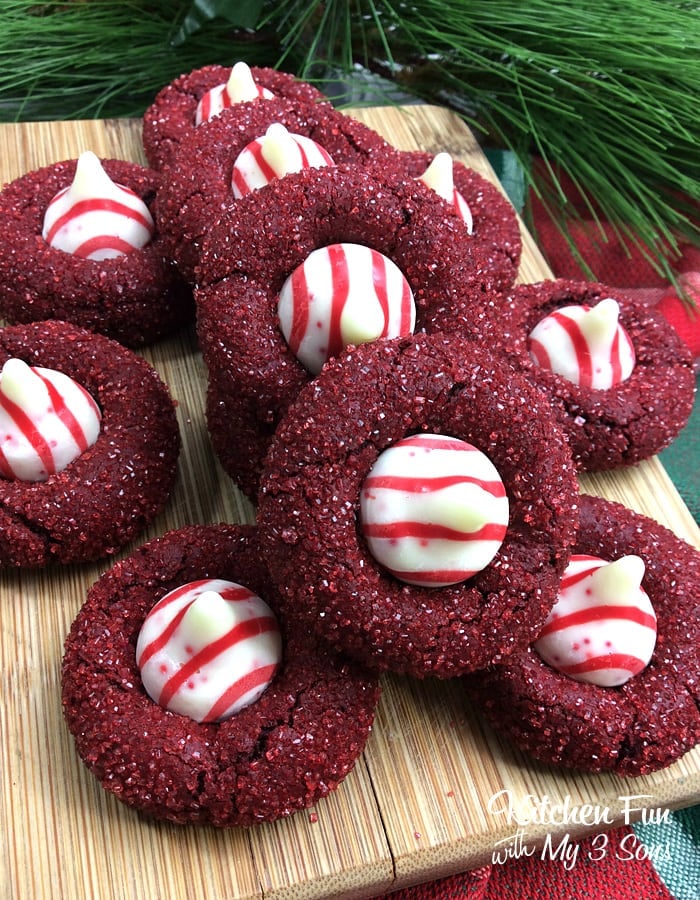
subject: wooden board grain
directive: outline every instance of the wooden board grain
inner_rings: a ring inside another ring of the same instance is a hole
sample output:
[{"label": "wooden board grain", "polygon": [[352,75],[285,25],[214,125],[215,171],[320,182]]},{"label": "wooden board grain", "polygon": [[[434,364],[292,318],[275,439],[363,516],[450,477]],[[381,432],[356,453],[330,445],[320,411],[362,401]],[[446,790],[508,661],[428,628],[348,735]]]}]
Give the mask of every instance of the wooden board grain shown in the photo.
[{"label": "wooden board grain", "polygon": [[[522,814],[547,797],[555,810],[591,808],[599,819],[580,826],[569,820],[528,825],[524,839],[532,846],[606,828],[625,819],[627,806],[643,806],[652,812],[700,802],[700,750],[693,751],[664,772],[634,780],[569,773],[533,763],[506,745],[483,724],[462,695],[458,681],[444,683],[387,677],[375,727],[363,757],[338,791],[318,805],[287,820],[252,829],[183,828],[146,821],[101,790],[77,758],[60,712],[60,662],[64,637],[91,584],[111,562],[33,572],[0,572],[0,884],[7,897],[125,900],[198,897],[208,900],[247,900],[251,898],[361,898],[491,861],[499,841],[507,848],[516,828],[503,813],[499,792],[506,790]],[[144,351],[172,389],[184,442],[178,483],[168,507],[136,543],[188,522],[254,522],[254,510],[225,477],[210,449],[203,416],[205,374],[192,330]],[[144,162],[138,122],[122,120],[0,125],[0,180],[3,184],[29,170],[92,149],[96,154]],[[449,110],[428,106],[356,110],[352,113],[404,149],[446,150],[496,180],[468,129]],[[582,489],[621,501],[667,525],[680,536],[700,547],[700,531],[657,459],[630,471],[582,479]],[[523,230],[524,252],[519,279],[530,282],[550,275],[532,239]],[[630,795],[645,795],[643,800],[625,801]]]}]

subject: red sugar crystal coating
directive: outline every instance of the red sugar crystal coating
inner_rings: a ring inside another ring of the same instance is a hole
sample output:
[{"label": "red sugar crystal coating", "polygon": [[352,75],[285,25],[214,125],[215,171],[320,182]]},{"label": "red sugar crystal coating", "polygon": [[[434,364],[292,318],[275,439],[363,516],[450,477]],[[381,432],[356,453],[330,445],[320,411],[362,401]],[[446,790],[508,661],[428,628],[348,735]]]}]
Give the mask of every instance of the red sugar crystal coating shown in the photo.
[{"label": "red sugar crystal coating", "polygon": [[[447,677],[474,670],[504,658],[533,639],[555,601],[558,584],[575,537],[578,488],[570,452],[548,406],[528,382],[476,344],[454,337],[435,334],[365,345],[336,358],[300,394],[279,425],[263,470],[258,507],[259,521],[273,579],[308,626],[362,661],[401,673]],[[493,563],[462,585],[433,589],[402,584],[384,572],[371,556],[362,537],[358,514],[361,485],[381,451],[404,437],[422,431],[447,434],[473,444],[490,458],[503,480],[510,505],[510,525]]]},{"label": "red sugar crystal coating", "polygon": [[[513,363],[527,374],[551,400],[557,416],[570,441],[575,461],[581,470],[607,470],[634,464],[657,453],[671,442],[686,424],[693,407],[695,382],[690,351],[660,313],[642,301],[630,297],[621,290],[598,283],[562,280],[515,286],[507,294],[510,313],[502,346]],[[631,338],[636,354],[636,367],[629,378],[606,390],[586,388],[535,364],[528,355],[527,338],[533,327],[554,309],[573,304],[593,306],[606,297],[613,297],[620,305],[620,322]]]},{"label": "red sugar crystal coating", "polygon": [[531,647],[514,654],[505,664],[465,677],[465,687],[493,726],[519,748],[542,761],[596,772],[610,769],[620,776],[644,775],[671,764],[700,741],[700,623],[696,612],[700,587],[700,552],[659,524],[612,501],[582,495],[580,507],[580,526],[575,551],[614,560],[624,555],[637,554],[646,562],[644,585],[658,618],[657,643],[649,666],[621,687],[609,688],[577,682],[549,667]]},{"label": "red sugar crystal coating", "polygon": [[290,132],[309,137],[325,149],[336,164],[379,165],[395,152],[374,130],[334,109],[329,103],[311,104],[295,100],[279,99],[237,104],[200,126],[184,139],[163,173],[163,185],[158,197],[156,211],[159,227],[166,236],[168,249],[184,277],[192,281],[203,242],[215,218],[226,209],[237,202],[231,189],[231,175],[235,160],[247,144],[264,135],[270,124],[279,122]]},{"label": "red sugar crystal coating", "polygon": [[93,396],[102,411],[101,431],[96,443],[61,471],[44,482],[26,482],[0,478],[0,566],[40,566],[52,563],[73,563],[97,559],[113,553],[137,536],[164,506],[174,484],[180,440],[173,404],[167,388],[153,368],[142,358],[112,340],[64,322],[50,321],[0,328],[0,368],[8,358],[20,358],[28,364],[55,369],[73,378]]},{"label": "red sugar crystal coating", "polygon": [[[454,188],[461,193],[468,205],[473,218],[473,232],[464,239],[480,243],[482,249],[489,254],[496,277],[498,287],[505,289],[513,285],[518,272],[522,249],[522,243],[518,219],[514,208],[499,188],[473,169],[455,159],[453,163]],[[398,153],[397,169],[405,171],[409,177],[420,177],[434,159],[434,154],[421,151],[404,151]]]},{"label": "red sugar crystal coating", "polygon": [[[310,805],[334,790],[355,765],[369,734],[380,692],[377,676],[340,657],[289,620],[283,603],[271,584],[261,556],[254,526],[190,526],[146,543],[129,558],[118,563],[93,586],[67,637],[62,670],[63,712],[80,756],[102,785],[124,803],[148,815],[174,822],[224,826],[251,825],[285,816]],[[259,700],[223,723],[200,723],[168,711],[152,701],[145,692],[135,660],[135,647],[141,624],[154,603],[170,590],[202,577],[219,577],[244,584],[267,601],[281,622],[285,655],[279,672]]]},{"label": "red sugar crystal coating", "polygon": [[[219,65],[210,65],[183,74],[158,92],[152,104],[146,111],[143,118],[142,137],[146,157],[153,168],[158,169],[170,161],[184,137],[200,126],[195,126],[195,115],[198,102],[207,91],[228,81],[232,68]],[[314,104],[327,99],[321,92],[310,84],[296,79],[293,75],[269,68],[250,66],[254,82],[272,91],[276,96],[309,104]],[[235,104],[242,107],[247,104]]]},{"label": "red sugar crystal coating", "polygon": [[[113,338],[126,346],[140,347],[171,333],[193,318],[191,289],[182,280],[166,252],[158,231],[146,246],[113,259],[97,261],[82,258],[50,247],[42,236],[44,214],[53,196],[72,182],[77,160],[67,160],[25,174],[4,187],[0,195],[0,215],[3,225],[0,235],[0,314],[10,322],[25,323],[49,319],[64,320]],[[146,203],[153,215],[160,175],[134,163],[117,160],[101,160],[103,167],[112,180],[131,189]]]},{"label": "red sugar crystal coating", "polygon": [[260,466],[274,428],[290,402],[311,377],[288,347],[279,328],[276,310],[278,294],[287,276],[317,248],[346,241],[369,245],[391,259],[407,278],[416,302],[416,330],[435,330],[434,322],[455,316],[464,332],[475,337],[493,336],[507,317],[492,299],[498,295],[489,288],[489,264],[463,236],[463,222],[447,204],[421,182],[358,168],[339,166],[290,174],[239,200],[209,230],[203,249],[195,294],[200,345],[209,371],[207,418],[213,445],[224,468],[250,497],[255,497]]}]

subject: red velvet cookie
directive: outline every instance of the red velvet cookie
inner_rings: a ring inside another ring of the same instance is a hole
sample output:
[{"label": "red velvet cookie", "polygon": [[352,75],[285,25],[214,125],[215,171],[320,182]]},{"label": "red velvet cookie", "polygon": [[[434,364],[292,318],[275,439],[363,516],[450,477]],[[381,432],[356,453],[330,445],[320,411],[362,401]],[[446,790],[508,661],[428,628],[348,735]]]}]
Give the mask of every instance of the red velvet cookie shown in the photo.
[{"label": "red velvet cookie", "polygon": [[[300,394],[277,428],[261,479],[258,516],[271,573],[301,619],[332,644],[375,666],[416,676],[451,677],[503,659],[532,640],[552,606],[576,531],[577,481],[567,444],[549,409],[534,387],[485,349],[457,337],[435,334],[365,345],[337,357]],[[379,564],[370,552],[358,517],[364,482],[381,453],[406,437],[425,432],[446,435],[468,442],[487,456],[499,472],[511,510],[503,542],[491,563],[463,582],[440,588],[405,584]]]},{"label": "red velvet cookie", "polygon": [[[597,283],[560,280],[515,286],[504,296],[510,308],[503,347],[514,364],[525,372],[551,400],[558,419],[568,435],[576,463],[583,470],[606,470],[634,464],[657,453],[671,442],[686,424],[693,407],[695,381],[690,354],[674,330],[658,312],[642,301],[629,297],[621,290]],[[545,316],[572,304],[593,307],[608,297],[619,303],[619,322],[629,335],[636,357],[631,376],[605,390],[579,384],[534,362],[529,353],[528,335]]]},{"label": "red velvet cookie", "polygon": [[[67,160],[25,174],[4,187],[0,195],[0,214],[5,225],[0,236],[0,315],[14,323],[60,319],[108,336],[131,348],[145,345],[173,332],[193,318],[191,290],[181,279],[173,263],[169,260],[157,230],[148,245],[112,259],[96,260],[81,257],[50,246],[42,235],[44,216],[50,203],[57,193],[72,184],[77,160]],[[132,190],[152,211],[160,182],[157,173],[133,163],[117,160],[102,160],[103,167],[112,180]]]},{"label": "red velvet cookie", "polygon": [[107,338],[63,322],[49,321],[0,328],[0,367],[10,358],[67,374],[89,392],[100,408],[102,418],[98,440],[65,468],[44,481],[31,482],[0,477],[0,566],[41,566],[53,563],[77,563],[111,555],[139,534],[165,505],[174,483],[180,442],[173,404],[167,388],[152,367],[132,351]]},{"label": "red velvet cookie", "polygon": [[[146,157],[153,168],[158,169],[170,162],[182,140],[195,129],[195,117],[197,106],[203,95],[216,86],[227,82],[232,68],[219,65],[209,65],[182,75],[159,91],[152,104],[146,111],[143,118],[142,138]],[[270,90],[276,97],[288,99],[311,105],[325,100],[323,93],[308,83],[298,80],[291,74],[264,67],[252,67],[250,71],[256,83]]]},{"label": "red velvet cookie", "polygon": [[[462,196],[468,207],[472,222],[471,232],[468,238],[486,248],[493,267],[496,286],[502,289],[511,288],[517,276],[522,250],[522,242],[518,218],[514,208],[498,187],[476,171],[457,160],[452,163],[454,188]],[[399,163],[409,177],[421,177],[435,158],[434,154],[421,151],[403,151],[398,154]]]},{"label": "red velvet cookie", "polygon": [[254,497],[261,464],[274,428],[292,399],[312,377],[292,352],[279,327],[276,301],[286,278],[316,250],[340,242],[353,242],[374,248],[398,266],[413,291],[416,308],[415,330],[433,330],[435,319],[459,315],[462,329],[474,336],[492,335],[495,317],[500,328],[501,311],[487,287],[488,263],[474,246],[463,240],[463,223],[441,198],[420,182],[352,167],[338,166],[290,174],[241,199],[211,227],[204,243],[195,294],[199,339],[208,372],[207,418],[213,445],[225,470],[249,496]]},{"label": "red velvet cookie", "polygon": [[159,193],[156,213],[160,229],[166,237],[168,251],[185,278],[192,281],[203,243],[216,217],[236,202],[231,185],[233,166],[240,152],[250,143],[263,136],[271,123],[280,123],[291,133],[303,135],[322,146],[336,164],[377,165],[395,152],[376,132],[354,119],[336,110],[328,103],[309,104],[291,98],[237,104],[199,126],[184,138],[163,172],[163,184]]},{"label": "red velvet cookie", "polygon": [[513,744],[543,762],[592,771],[610,770],[621,776],[644,775],[669,765],[700,742],[699,684],[700,668],[697,602],[700,595],[700,553],[661,525],[616,503],[595,497],[581,496],[580,525],[575,552],[612,560],[631,554],[641,557],[647,568],[642,582],[657,616],[657,641],[648,667],[617,688],[575,681],[548,665],[532,647],[517,652],[503,664],[469,676],[464,684],[488,720]]},{"label": "red velvet cookie", "polygon": [[[124,803],[148,815],[173,822],[225,826],[250,825],[283,817],[312,804],[333,790],[352,769],[368,738],[380,692],[376,676],[340,657],[289,619],[285,607],[271,584],[260,551],[256,529],[251,526],[191,526],[149,542],[101,577],[91,590],[68,635],[62,669],[63,711],[80,756],[102,785]],[[283,662],[276,675],[260,698],[225,721],[200,723],[184,715],[165,710],[146,694],[136,660],[137,637],[147,613],[164,594],[192,581],[208,577],[223,578],[246,586],[265,600],[279,619],[283,637]]]}]

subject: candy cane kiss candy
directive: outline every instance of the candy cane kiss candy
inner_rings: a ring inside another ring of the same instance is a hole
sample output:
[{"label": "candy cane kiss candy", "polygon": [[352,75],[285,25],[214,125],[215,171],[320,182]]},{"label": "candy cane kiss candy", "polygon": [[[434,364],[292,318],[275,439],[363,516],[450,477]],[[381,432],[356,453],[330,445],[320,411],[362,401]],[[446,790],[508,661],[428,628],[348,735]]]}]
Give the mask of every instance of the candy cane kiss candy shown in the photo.
[{"label": "candy cane kiss candy", "polygon": [[635,555],[624,556],[610,563],[589,555],[573,555],[562,579],[558,598],[534,646],[539,655],[552,667],[573,679],[607,687],[622,685],[645,668],[650,661],[656,641],[656,616],[650,600],[642,585],[645,568],[643,560]]},{"label": "candy cane kiss candy", "polygon": [[220,114],[222,110],[240,102],[246,102],[258,99],[270,99],[275,96],[273,92],[259,85],[255,82],[249,66],[244,62],[238,62],[232,68],[227,82],[216,86],[205,93],[197,104],[195,115],[195,124],[199,125]]},{"label": "candy cane kiss candy", "polygon": [[333,165],[333,160],[323,147],[308,137],[290,132],[280,123],[271,123],[264,136],[249,143],[240,153],[234,162],[231,179],[232,191],[237,199],[252,191],[264,186],[279,177],[306,169]]},{"label": "candy cane kiss candy", "polygon": [[240,584],[219,579],[204,579],[183,585],[162,597],[145,619],[137,640],[136,657],[145,690],[154,701],[171,711],[188,716],[198,722],[219,721],[230,717],[259,698],[273,679],[282,658],[282,642],[278,622],[270,607],[258,596]]},{"label": "candy cane kiss candy", "polygon": [[619,323],[619,304],[614,298],[604,298],[593,307],[575,305],[559,308],[541,320],[531,332],[528,338],[528,345],[531,358],[539,365],[561,375],[577,385],[594,389],[607,389],[627,379],[632,373],[635,363],[635,351],[627,332]]},{"label": "candy cane kiss candy", "polygon": [[492,561],[504,539],[509,519],[509,503],[501,477],[488,457],[471,444],[453,437],[436,434],[418,434],[399,441],[380,455],[363,483],[360,498],[361,531],[374,558],[397,578],[413,585],[437,587],[462,582],[483,569]]},{"label": "candy cane kiss candy", "polygon": [[44,218],[42,236],[51,247],[86,259],[101,260],[116,257],[144,247],[152,238],[155,226],[150,211],[144,202],[130,189],[114,183],[105,171],[97,156],[90,151],[85,151],[78,159],[72,184],[58,193],[49,203]]},{"label": "candy cane kiss candy", "polygon": [[316,249],[286,280],[278,297],[278,316],[281,331],[291,350],[312,374],[317,374],[328,359],[337,355],[344,347],[412,333],[415,323],[415,304],[411,289],[404,275],[392,260],[370,247],[352,243],[340,243]]},{"label": "candy cane kiss candy", "polygon": [[97,440],[100,431],[101,413],[95,401],[85,389],[68,376],[58,371],[41,367],[31,367],[20,359],[12,358],[5,362],[0,375],[0,475],[5,478],[31,482],[44,481],[51,475],[61,471]]}]

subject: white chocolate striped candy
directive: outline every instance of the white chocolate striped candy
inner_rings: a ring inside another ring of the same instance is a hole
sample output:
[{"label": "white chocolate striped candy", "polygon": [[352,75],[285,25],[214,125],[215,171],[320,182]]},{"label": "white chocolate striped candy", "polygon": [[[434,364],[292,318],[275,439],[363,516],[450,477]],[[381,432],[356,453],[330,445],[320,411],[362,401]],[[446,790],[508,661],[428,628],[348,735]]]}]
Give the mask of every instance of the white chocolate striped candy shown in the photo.
[{"label": "white chocolate striped candy", "polygon": [[318,144],[308,137],[289,132],[282,123],[273,123],[268,128],[264,136],[251,142],[243,149],[234,162],[231,179],[232,191],[237,199],[259,188],[284,175],[310,168],[317,168],[334,165],[330,155]]},{"label": "white chocolate striped candy", "polygon": [[645,569],[643,559],[632,555],[610,562],[589,555],[573,555],[562,579],[558,598],[534,646],[539,655],[552,667],[575,680],[608,687],[621,685],[643,670],[650,661],[655,646],[657,630],[655,613],[648,595],[641,585]]},{"label": "white chocolate striped candy", "polygon": [[344,347],[412,333],[415,323],[415,304],[410,286],[398,267],[388,258],[372,248],[352,243],[328,245],[312,252],[284,283],[278,299],[278,315],[281,331],[291,350],[312,374],[317,374],[328,359],[337,355]]},{"label": "white chocolate striped candy", "polygon": [[530,333],[528,340],[530,355],[539,366],[549,369],[578,385],[594,389],[607,389],[629,378],[635,366],[635,351],[627,331],[619,323],[619,304],[611,297],[600,301],[593,307],[578,305],[567,306],[556,310],[541,320]]},{"label": "white chocolate striped candy", "polygon": [[205,579],[186,584],[166,594],[153,608],[145,619],[137,641],[136,657],[145,690],[154,701],[173,712],[188,716],[198,722],[219,721],[228,718],[256,701],[272,681],[282,658],[282,642],[278,623],[272,610],[261,598],[240,584],[219,579]]},{"label": "white chocolate striped candy", "polygon": [[97,155],[87,150],[78,159],[73,183],[58,193],[51,201],[45,213],[42,235],[51,247],[77,256],[93,260],[102,260],[123,255],[148,244],[154,233],[154,222],[148,207],[133,191],[112,181],[104,170]]},{"label": "white chocolate striped candy", "polygon": [[494,558],[503,541],[508,526],[509,504],[502,480],[488,457],[469,443],[452,437],[436,434],[417,434],[400,441],[381,453],[363,484],[360,499],[361,528],[372,556],[397,578],[410,584],[436,587],[459,583],[485,568]]},{"label": "white chocolate striped candy", "polygon": [[469,235],[473,234],[473,218],[470,207],[461,193],[454,187],[453,164],[451,156],[446,151],[436,154],[429,166],[419,179],[445,200],[452,205],[455,211],[465,223]]},{"label": "white chocolate striped candy", "polygon": [[216,86],[205,93],[197,104],[195,115],[195,125],[199,125],[220,114],[222,110],[240,102],[246,102],[258,99],[270,99],[275,96],[272,92],[256,83],[249,66],[243,62],[238,62],[232,68],[227,82]]},{"label": "white chocolate striped candy", "polygon": [[97,404],[86,390],[66,374],[42,367],[31,367],[19,359],[13,358],[6,361],[0,375],[0,475],[5,478],[31,482],[44,481],[51,475],[61,471],[96,441],[100,431],[101,414]]}]

